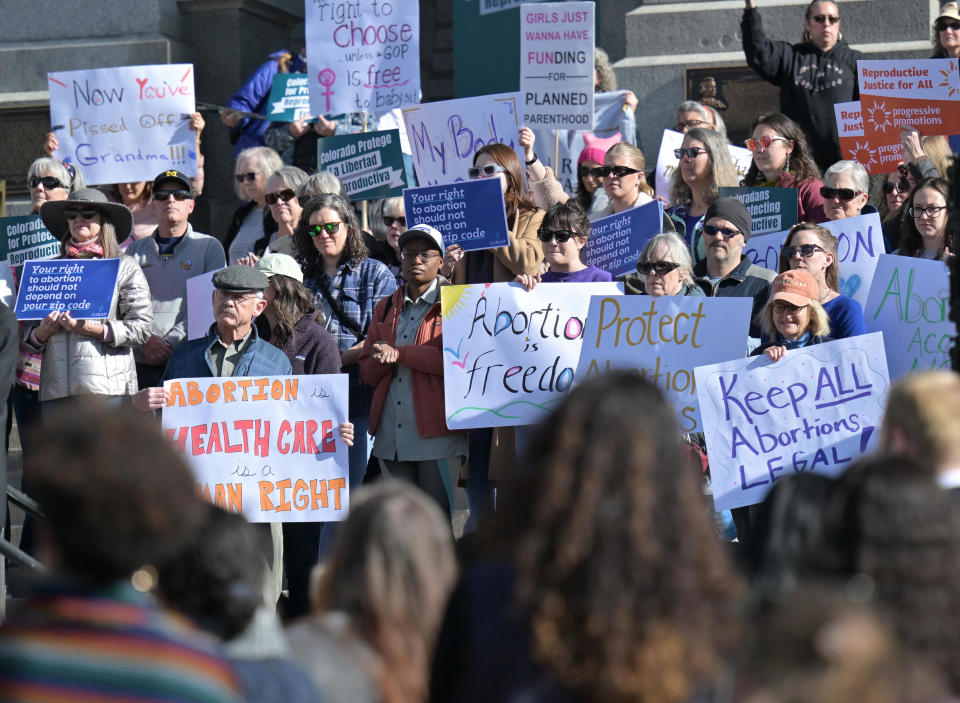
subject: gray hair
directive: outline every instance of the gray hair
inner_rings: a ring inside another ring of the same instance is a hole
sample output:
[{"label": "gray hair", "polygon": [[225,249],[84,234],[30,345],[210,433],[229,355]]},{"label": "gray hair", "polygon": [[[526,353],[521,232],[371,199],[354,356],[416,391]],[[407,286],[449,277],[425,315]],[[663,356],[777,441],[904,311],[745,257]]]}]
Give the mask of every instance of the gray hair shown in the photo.
[{"label": "gray hair", "polygon": [[728,142],[727,130],[724,120],[718,111],[709,106],[693,100],[687,100],[679,104],[676,109],[675,113],[677,117],[684,112],[695,112],[699,114],[703,120],[714,126],[711,129],[720,135],[724,143]]},{"label": "gray hair", "polygon": [[666,256],[679,265],[681,270],[686,274],[683,282],[684,286],[690,287],[694,286],[693,269],[693,264],[689,249],[683,239],[677,234],[673,232],[655,234],[646,244],[638,258],[638,263],[655,263],[652,259],[653,253],[662,246],[666,252]]},{"label": "gray hair", "polygon": [[57,178],[66,189],[70,193],[85,187],[85,182],[81,172],[74,164],[69,165],[73,170],[73,176],[63,161],[53,158],[43,157],[35,160],[28,169],[27,180],[34,177],[43,177],[48,175]]},{"label": "gray hair", "polygon": [[841,160],[830,166],[825,172],[822,180],[825,185],[832,176],[837,176],[848,173],[856,185],[856,189],[864,193],[869,193],[869,177],[864,167],[858,162],[850,160]]},{"label": "gray hair", "polygon": [[403,198],[399,196],[372,201],[369,213],[369,222],[371,231],[378,240],[385,240],[387,229],[383,220],[383,215],[386,209],[392,206],[400,209],[404,213],[404,202]]},{"label": "gray hair", "polygon": [[312,197],[323,194],[329,194],[340,195],[346,198],[347,194],[345,188],[339,178],[330,171],[321,171],[306,178],[296,189],[297,196],[301,203]]},{"label": "gray hair", "polygon": [[278,178],[283,183],[284,187],[296,190],[303,182],[307,180],[308,176],[304,171],[294,166],[283,166],[269,173],[267,180]]},{"label": "gray hair", "polygon": [[597,79],[596,92],[611,92],[617,90],[617,82],[615,74],[610,63],[609,57],[606,51],[598,47],[595,50],[595,68]]},{"label": "gray hair", "polygon": [[[235,163],[235,167],[245,160],[256,162],[258,171],[262,171],[266,177],[284,165],[276,151],[269,147],[263,146],[256,146],[242,150],[237,156]],[[242,188],[242,184],[238,183],[234,178],[234,190],[240,200],[247,200],[247,197]]]}]

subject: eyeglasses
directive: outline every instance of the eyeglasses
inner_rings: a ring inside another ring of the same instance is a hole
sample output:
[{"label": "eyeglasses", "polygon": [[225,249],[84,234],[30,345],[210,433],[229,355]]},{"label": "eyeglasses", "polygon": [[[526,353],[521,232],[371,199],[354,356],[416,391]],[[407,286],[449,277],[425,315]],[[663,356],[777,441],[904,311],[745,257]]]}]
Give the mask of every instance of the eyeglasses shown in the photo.
[{"label": "eyeglasses", "polygon": [[568,230],[549,230],[545,228],[540,228],[537,232],[539,239],[543,242],[549,242],[554,239],[555,239],[558,244],[566,243],[571,237],[579,236],[576,232]]},{"label": "eyeglasses", "polygon": [[167,201],[171,195],[176,201],[183,201],[192,197],[191,191],[185,190],[154,190],[152,194],[153,200],[158,201]]},{"label": "eyeglasses", "polygon": [[578,174],[580,178],[584,178],[588,176],[598,179],[600,179],[604,177],[603,167],[596,167],[578,166]]},{"label": "eyeglasses", "polygon": [[731,229],[724,227],[718,227],[714,225],[703,225],[703,232],[708,235],[715,236],[723,235],[724,237],[729,238],[743,233],[739,232],[741,231]]},{"label": "eyeglasses", "polygon": [[606,178],[607,176],[611,176],[616,179],[621,178],[627,175],[639,173],[639,170],[623,166],[603,166],[597,168],[596,171],[601,172],[602,177]]},{"label": "eyeglasses", "polygon": [[65,211],[65,215],[68,220],[73,220],[80,216],[82,216],[85,220],[90,221],[100,213],[96,208],[67,208]]},{"label": "eyeglasses", "polygon": [[787,260],[792,259],[798,251],[800,255],[804,259],[812,257],[818,251],[826,252],[827,251],[820,246],[815,244],[802,244],[804,245],[790,246],[784,246],[782,251]]},{"label": "eyeglasses", "polygon": [[468,179],[475,179],[491,177],[499,173],[505,173],[506,169],[498,164],[487,164],[481,167],[475,166],[468,168]]},{"label": "eyeglasses", "polygon": [[792,314],[798,314],[807,306],[798,306],[782,301],[773,301],[773,312],[779,315]]},{"label": "eyeglasses", "polygon": [[744,143],[747,149],[753,152],[765,150],[769,148],[774,142],[781,141],[785,142],[791,140],[781,137],[773,137],[768,135],[758,138],[747,138]]},{"label": "eyeglasses", "polygon": [[907,165],[902,163],[897,165],[897,170],[902,178],[907,178],[909,174],[909,169]]},{"label": "eyeglasses", "polygon": [[34,188],[41,184],[45,190],[51,190],[57,188],[66,188],[57,178],[49,176],[42,177],[34,176],[29,179],[29,184],[30,188]]},{"label": "eyeglasses", "polygon": [[954,22],[941,21],[937,23],[937,31],[948,31],[946,30],[960,31],[960,23]]},{"label": "eyeglasses", "polygon": [[412,261],[418,259],[424,263],[428,263],[437,257],[442,255],[440,252],[428,250],[411,251],[405,249],[400,251],[400,257],[402,261]]},{"label": "eyeglasses", "polygon": [[851,200],[859,195],[863,195],[863,191],[846,188],[834,188],[826,186],[822,186],[820,190],[820,195],[826,200],[830,200],[836,198],[846,202]]},{"label": "eyeglasses", "polygon": [[680,159],[686,156],[691,159],[695,159],[701,154],[706,154],[710,153],[706,149],[695,147],[690,147],[686,148],[679,148],[674,150],[674,154],[677,159]]},{"label": "eyeglasses", "polygon": [[912,206],[908,208],[908,212],[911,217],[918,219],[925,215],[926,216],[932,219],[938,217],[941,212],[947,209],[947,206],[937,206],[915,207]]},{"label": "eyeglasses", "polygon": [[885,194],[890,194],[895,191],[902,192],[909,190],[909,184],[904,177],[897,183],[888,181],[883,183],[882,189]]},{"label": "eyeglasses", "polygon": [[237,174],[235,174],[235,178],[238,183],[248,182],[252,182],[256,180],[257,175],[261,171],[253,171]]},{"label": "eyeglasses", "polygon": [[383,221],[387,229],[397,223],[400,227],[406,227],[406,221],[405,216],[383,216]]},{"label": "eyeglasses", "polygon": [[686,129],[690,129],[698,127],[702,125],[705,126],[712,127],[711,124],[703,120],[689,120],[684,122],[678,122],[675,126],[675,131],[682,132]]},{"label": "eyeglasses", "polygon": [[342,223],[338,221],[336,222],[332,222],[320,224],[314,226],[307,231],[314,237],[324,234],[331,235],[336,234],[339,230]]},{"label": "eyeglasses", "polygon": [[265,199],[266,203],[270,205],[275,205],[278,201],[289,202],[296,198],[296,194],[294,190],[289,188],[280,191],[266,194]]},{"label": "eyeglasses", "polygon": [[840,20],[839,16],[825,15],[815,15],[811,18],[816,22],[822,24],[838,24]]},{"label": "eyeglasses", "polygon": [[664,276],[678,268],[680,264],[674,262],[662,261],[656,262],[638,263],[636,268],[639,273],[645,276],[654,273],[659,276]]}]

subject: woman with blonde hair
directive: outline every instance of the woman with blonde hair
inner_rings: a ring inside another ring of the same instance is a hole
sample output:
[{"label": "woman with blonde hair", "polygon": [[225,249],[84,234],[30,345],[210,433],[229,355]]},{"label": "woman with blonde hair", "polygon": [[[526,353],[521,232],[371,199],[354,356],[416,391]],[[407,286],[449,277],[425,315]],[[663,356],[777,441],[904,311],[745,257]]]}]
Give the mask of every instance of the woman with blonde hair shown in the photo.
[{"label": "woman with blonde hair", "polygon": [[642,150],[632,144],[621,142],[610,147],[604,156],[603,177],[603,187],[610,200],[607,206],[599,211],[594,219],[615,214],[652,202],[655,194],[653,190],[645,181],[645,158]]},{"label": "woman with blonde hair", "polygon": [[751,356],[765,354],[773,361],[779,361],[787,351],[831,341],[829,319],[826,312],[818,301],[819,289],[816,281],[810,273],[804,270],[790,270],[778,275],[771,284],[771,294],[759,317],[767,342],[751,352]]}]

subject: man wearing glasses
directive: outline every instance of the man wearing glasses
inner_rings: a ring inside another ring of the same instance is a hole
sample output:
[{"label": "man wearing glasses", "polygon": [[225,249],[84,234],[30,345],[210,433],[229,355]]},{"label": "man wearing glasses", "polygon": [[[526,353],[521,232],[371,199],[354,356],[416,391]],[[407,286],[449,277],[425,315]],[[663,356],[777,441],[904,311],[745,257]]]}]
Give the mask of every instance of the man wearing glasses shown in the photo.
[{"label": "man wearing glasses", "polygon": [[195,204],[188,177],[176,170],[168,170],[159,174],[152,183],[153,206],[158,225],[152,236],[143,238],[131,244],[127,251],[140,265],[148,281],[153,301],[154,318],[152,335],[143,346],[135,349],[139,388],[157,385],[173,349],[186,339],[186,279],[225,267],[225,255],[222,245],[214,237],[194,232],[188,220]]},{"label": "man wearing glasses", "polygon": [[803,42],[793,44],[769,39],[766,35],[754,0],[745,0],[746,7],[741,23],[743,48],[748,65],[763,79],[780,87],[780,111],[798,124],[807,135],[814,159],[822,171],[842,158],[835,126],[834,103],[859,100],[856,61],[865,57],[844,42],[841,35],[839,10],[834,2],[819,0],[810,3],[805,12]]}]

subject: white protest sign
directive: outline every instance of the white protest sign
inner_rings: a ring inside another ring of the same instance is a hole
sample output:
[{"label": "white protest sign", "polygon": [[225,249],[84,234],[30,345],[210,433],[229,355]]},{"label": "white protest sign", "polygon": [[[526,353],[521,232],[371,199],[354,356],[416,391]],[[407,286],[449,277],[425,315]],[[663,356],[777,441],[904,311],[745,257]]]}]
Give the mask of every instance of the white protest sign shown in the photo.
[{"label": "white protest sign", "polygon": [[203,273],[186,280],[187,318],[187,339],[191,340],[206,336],[210,327],[216,321],[213,311],[212,296],[214,289],[212,279],[218,270]]},{"label": "white protest sign", "polygon": [[580,352],[584,325],[591,295],[622,295],[621,283],[541,283],[529,292],[513,282],[462,286],[446,286],[441,289],[443,317],[443,364],[447,426],[451,429],[460,429],[533,424],[546,416],[572,384]]},{"label": "white protest sign", "polygon": [[403,108],[402,113],[412,152],[416,174],[420,186],[446,184],[467,179],[467,171],[473,164],[474,153],[486,144],[503,143],[515,150],[522,162],[524,158],[517,141],[520,122],[520,93],[501,94],[442,101]]},{"label": "white protest sign", "polygon": [[54,156],[81,167],[87,185],[123,182],[152,181],[159,172],[174,168],[190,176],[196,176],[196,135],[189,127],[189,114],[195,111],[193,64],[164,65],[120,67],[49,73],[50,119],[60,144]]},{"label": "white protest sign", "polygon": [[558,129],[591,130],[593,125],[594,67],[594,2],[564,2],[545,5],[530,4],[520,7],[520,88],[524,101],[524,124],[529,127],[548,126]]},{"label": "white protest sign", "polygon": [[788,351],[780,362],[773,363],[764,355],[695,368],[697,389],[710,463],[715,509],[719,511],[759,503],[776,480],[792,473],[809,471],[835,477],[873,446],[883,414],[889,386],[883,339],[881,334],[869,334]]},{"label": "white protest sign", "polygon": [[305,25],[307,47],[310,105],[312,113],[327,115],[365,111],[379,114],[401,106],[420,102],[419,0],[306,0]]},{"label": "white protest sign", "polygon": [[164,387],[171,395],[162,413],[162,428],[188,461],[196,477],[200,495],[228,511],[242,512],[250,522],[307,522],[344,520],[348,509],[349,491],[348,450],[338,432],[339,424],[348,420],[348,378],[346,374],[180,379],[166,382]]},{"label": "white protest sign", "polygon": [[885,254],[879,257],[864,312],[867,331],[882,331],[887,345],[887,359],[891,378],[895,380],[913,371],[950,369],[950,351],[957,333],[956,326],[950,319],[950,286],[947,266],[941,262]]},{"label": "white protest sign", "polygon": [[[665,128],[659,151],[656,170],[656,189],[657,195],[664,198],[670,204],[673,174],[679,166],[679,159],[674,155],[674,150],[681,148],[684,134]],[[745,176],[752,162],[752,151],[728,143],[727,149],[736,168],[738,182]]]},{"label": "white protest sign", "polygon": [[693,372],[694,367],[736,357],[746,351],[752,301],[748,298],[711,298],[688,296],[628,296],[595,296],[591,299],[576,377],[581,381],[613,369],[636,370],[658,386],[674,408],[682,432],[702,431]]}]

